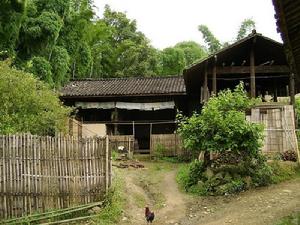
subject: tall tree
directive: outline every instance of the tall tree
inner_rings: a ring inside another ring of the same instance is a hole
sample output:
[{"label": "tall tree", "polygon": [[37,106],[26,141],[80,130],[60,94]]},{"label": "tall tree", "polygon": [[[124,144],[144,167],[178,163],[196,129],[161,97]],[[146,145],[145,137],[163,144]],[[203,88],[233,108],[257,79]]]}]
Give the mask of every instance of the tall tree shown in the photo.
[{"label": "tall tree", "polygon": [[208,46],[209,53],[211,53],[211,54],[221,49],[222,48],[222,44],[221,43],[213,34],[206,25],[200,25],[198,28],[198,29],[202,34],[205,42]]},{"label": "tall tree", "polygon": [[248,18],[243,21],[242,22],[239,29],[236,40],[237,40],[237,41],[242,39],[246,37],[249,33],[251,33],[252,30],[255,29],[255,22],[251,19]]},{"label": "tall tree", "polygon": [[181,42],[176,44],[175,47],[176,48],[182,49],[184,53],[186,64],[186,66],[188,66],[203,58],[207,56],[207,53],[206,48],[193,41],[184,41],[186,42]]},{"label": "tall tree", "polygon": [[0,57],[4,54],[4,58],[8,56],[13,56],[15,53],[16,44],[18,40],[20,27],[21,25],[22,19],[25,14],[26,8],[26,0],[2,0],[0,3]]},{"label": "tall tree", "polygon": [[161,75],[178,75],[182,74],[182,72],[185,66],[186,66],[185,55],[183,50],[179,48],[165,48],[161,53]]}]

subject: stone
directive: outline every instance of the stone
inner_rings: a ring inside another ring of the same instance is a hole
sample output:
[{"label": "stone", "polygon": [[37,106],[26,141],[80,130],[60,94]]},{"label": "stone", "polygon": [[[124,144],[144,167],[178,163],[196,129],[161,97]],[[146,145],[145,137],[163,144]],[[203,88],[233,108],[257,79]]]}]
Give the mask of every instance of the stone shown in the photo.
[{"label": "stone", "polygon": [[205,172],[204,171],[205,176],[209,179],[213,177],[214,176],[214,172],[209,168],[207,168]]},{"label": "stone", "polygon": [[92,211],[94,211],[95,214],[99,213],[101,210],[102,209],[98,206],[95,207],[94,208],[93,206]]}]

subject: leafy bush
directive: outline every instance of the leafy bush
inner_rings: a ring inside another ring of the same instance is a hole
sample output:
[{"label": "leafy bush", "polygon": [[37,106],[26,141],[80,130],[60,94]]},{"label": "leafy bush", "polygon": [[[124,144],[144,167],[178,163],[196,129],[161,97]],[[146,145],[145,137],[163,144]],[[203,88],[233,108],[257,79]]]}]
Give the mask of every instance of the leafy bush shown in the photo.
[{"label": "leafy bush", "polygon": [[[232,194],[249,188],[252,186],[264,186],[272,183],[272,177],[273,173],[271,168],[267,163],[266,158],[261,154],[260,147],[262,146],[263,134],[263,125],[252,123],[246,120],[245,111],[256,103],[257,99],[249,99],[241,82],[233,91],[226,90],[211,98],[204,106],[200,115],[196,114],[189,118],[184,118],[179,114],[179,118],[181,122],[179,126],[179,132],[183,139],[184,147],[197,153],[204,152],[204,163],[195,161],[190,166],[185,174],[183,185],[186,191],[196,193],[214,195]],[[209,155],[213,151],[215,160],[211,161]]]},{"label": "leafy bush", "polygon": [[255,158],[259,154],[258,151],[262,144],[263,134],[263,129],[262,125],[252,123],[246,120],[245,115],[245,111],[256,103],[256,99],[248,99],[242,83],[237,86],[233,92],[230,90],[221,91],[217,96],[210,98],[209,100],[204,106],[200,115],[196,113],[189,118],[185,118],[181,116],[178,117],[180,121],[179,128],[178,130],[183,139],[183,143],[184,147],[192,151],[201,152],[199,151],[210,152],[224,152],[229,150],[237,155],[242,152]]},{"label": "leafy bush", "polygon": [[29,132],[33,134],[45,135],[46,134],[51,135],[64,130],[70,110],[62,105],[56,93],[52,91],[49,87],[29,73],[10,68],[9,63],[7,62],[0,62],[0,100],[1,104],[0,111],[0,133],[5,134],[21,132]]},{"label": "leafy bush", "polygon": [[205,169],[204,165],[203,167],[203,162],[198,160],[196,160],[186,166],[181,167],[177,175],[177,180],[179,184],[183,189],[187,191],[193,186],[197,184],[201,179],[203,175],[202,175]]},{"label": "leafy bush", "polygon": [[154,155],[155,158],[159,159],[163,158],[164,154],[164,153],[166,150],[165,146],[159,143],[158,142],[155,146]]},{"label": "leafy bush", "polygon": [[216,192],[218,195],[222,195],[233,194],[245,190],[246,186],[245,182],[241,179],[235,179],[237,180],[233,180],[225,184],[218,187]]}]

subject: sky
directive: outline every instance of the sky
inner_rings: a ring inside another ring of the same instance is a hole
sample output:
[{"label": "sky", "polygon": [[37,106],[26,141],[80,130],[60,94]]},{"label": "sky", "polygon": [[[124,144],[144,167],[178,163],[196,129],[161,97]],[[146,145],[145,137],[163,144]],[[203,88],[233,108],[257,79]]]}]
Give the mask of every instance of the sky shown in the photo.
[{"label": "sky", "polygon": [[244,19],[250,18],[254,20],[256,24],[256,28],[257,32],[262,34],[277,41],[281,41],[280,35],[277,33],[272,0],[94,0],[97,15],[102,16],[105,4],[108,4],[113,10],[125,12],[128,18],[137,20],[138,30],[144,33],[154,47],[161,49],[173,46],[179,42],[193,40],[200,44],[204,44],[201,33],[198,30],[198,26],[202,24],[207,25],[214,35],[222,42],[232,42],[237,35],[238,30],[241,23]]}]

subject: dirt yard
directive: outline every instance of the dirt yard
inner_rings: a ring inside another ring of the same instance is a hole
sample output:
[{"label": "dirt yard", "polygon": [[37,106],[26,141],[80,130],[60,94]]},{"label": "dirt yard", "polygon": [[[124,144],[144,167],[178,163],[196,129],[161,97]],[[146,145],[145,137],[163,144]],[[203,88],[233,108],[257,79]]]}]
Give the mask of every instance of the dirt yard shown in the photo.
[{"label": "dirt yard", "polygon": [[225,224],[244,225],[262,225],[275,224],[280,218],[296,211],[300,211],[300,178],[290,181],[264,188],[248,191],[235,196],[215,197],[197,197],[185,194],[179,191],[175,178],[178,167],[176,164],[166,163],[148,163],[143,163],[146,167],[141,169],[128,168],[119,170],[118,174],[124,178],[125,182],[125,187],[124,194],[128,203],[119,225],[135,225],[146,224],[144,217],[144,209],[145,205],[149,206],[151,210],[155,212],[155,219],[153,223],[155,225],[171,224],[176,225],[221,225]]}]

